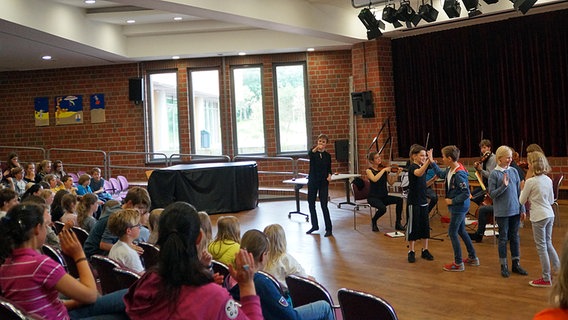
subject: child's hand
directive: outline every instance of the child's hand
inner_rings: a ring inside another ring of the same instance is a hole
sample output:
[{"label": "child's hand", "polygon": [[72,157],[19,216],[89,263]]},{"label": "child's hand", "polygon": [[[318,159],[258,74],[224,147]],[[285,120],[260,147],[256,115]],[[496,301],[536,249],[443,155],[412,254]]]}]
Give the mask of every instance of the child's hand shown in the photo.
[{"label": "child's hand", "polygon": [[199,261],[205,266],[207,266],[211,265],[212,260],[212,256],[207,250],[203,250],[200,255]]},{"label": "child's hand", "polygon": [[452,199],[448,198],[445,198],[445,202],[447,205],[451,205],[452,203]]},{"label": "child's hand", "polygon": [[214,273],[213,276],[214,281],[216,284],[223,285],[224,281],[224,276],[218,273]]},{"label": "child's hand", "polygon": [[433,149],[431,149],[427,151],[428,160],[429,158],[432,163],[433,161]]},{"label": "child's hand", "polygon": [[67,255],[71,257],[75,260],[85,257],[85,255],[78,239],[74,232],[71,231],[68,227],[64,227],[59,234],[59,238],[62,252]]}]

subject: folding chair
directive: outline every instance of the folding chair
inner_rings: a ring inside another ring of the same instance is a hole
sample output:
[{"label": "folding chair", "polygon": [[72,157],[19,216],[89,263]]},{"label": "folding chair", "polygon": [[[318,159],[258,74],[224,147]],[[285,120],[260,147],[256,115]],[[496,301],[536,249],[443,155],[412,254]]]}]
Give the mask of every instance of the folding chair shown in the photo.
[{"label": "folding chair", "polygon": [[369,203],[368,205],[367,199],[370,188],[370,181],[367,179],[360,179],[365,183],[361,190],[355,183],[355,179],[351,184],[351,190],[353,194],[355,205],[353,208],[353,218],[354,228],[356,231],[356,220],[357,212],[361,208],[369,208],[369,212],[371,219],[373,214],[372,211],[373,209]]},{"label": "folding chair", "polygon": [[560,223],[559,208],[558,200],[559,196],[559,189],[562,183],[563,179],[563,174],[558,174],[560,175],[554,175],[552,179],[553,181],[554,202],[553,202],[552,206],[555,214],[555,224],[559,225]]},{"label": "folding chair", "polygon": [[341,313],[340,306],[335,304],[330,294],[327,289],[317,282],[308,278],[295,275],[289,275],[285,279],[289,294],[295,307],[301,306],[321,300],[328,302],[332,308],[336,319],[341,318]]},{"label": "folding chair", "polygon": [[104,256],[98,255],[93,255],[90,259],[91,265],[96,269],[101,288],[102,294],[107,294],[122,289],[120,285],[117,280],[113,270],[115,268],[121,268],[120,264],[112,259]]},{"label": "folding chair", "polygon": [[127,289],[139,279],[140,279],[140,275],[130,270],[123,268],[113,268],[113,272],[119,284],[123,289]]},{"label": "folding chair", "polygon": [[343,317],[344,320],[397,320],[398,318],[393,307],[385,300],[383,299],[368,293],[342,288],[338,292],[338,297]]},{"label": "folding chair", "polygon": [[0,296],[0,319],[7,320],[33,320],[38,318],[29,314],[18,306],[8,299],[4,297]]},{"label": "folding chair", "polygon": [[137,243],[144,251],[141,257],[143,261],[145,269],[147,270],[154,266],[158,265],[159,259],[160,249],[156,246],[152,244],[144,242]]}]

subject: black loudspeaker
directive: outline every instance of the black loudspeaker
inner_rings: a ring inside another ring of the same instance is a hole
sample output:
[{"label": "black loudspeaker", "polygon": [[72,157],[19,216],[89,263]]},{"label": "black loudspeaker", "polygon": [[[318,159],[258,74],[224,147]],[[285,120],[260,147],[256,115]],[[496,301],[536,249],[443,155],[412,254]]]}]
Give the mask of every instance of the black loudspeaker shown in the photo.
[{"label": "black loudspeaker", "polygon": [[137,104],[143,101],[143,91],[144,93],[143,86],[143,78],[130,78],[129,81],[129,101],[133,101]]},{"label": "black loudspeaker", "polygon": [[515,0],[514,3],[514,7],[515,9],[520,11],[524,14],[526,14],[527,13],[529,9],[531,9],[536,2],[538,0]]},{"label": "black loudspeaker", "polygon": [[349,151],[349,140],[345,139],[346,140],[336,140],[335,143],[335,150],[336,160],[339,161],[344,162],[348,161]]},{"label": "black loudspeaker", "polygon": [[373,102],[372,91],[365,91],[363,92],[355,92],[351,93],[353,107],[353,111],[354,115],[362,115],[363,118],[370,118],[374,117],[374,109]]}]

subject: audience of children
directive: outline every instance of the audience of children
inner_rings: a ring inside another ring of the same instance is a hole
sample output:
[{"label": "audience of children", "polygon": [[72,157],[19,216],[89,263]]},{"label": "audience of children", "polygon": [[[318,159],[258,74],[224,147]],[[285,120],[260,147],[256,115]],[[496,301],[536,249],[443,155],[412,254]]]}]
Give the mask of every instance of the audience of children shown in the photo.
[{"label": "audience of children", "polygon": [[208,249],[209,253],[212,255],[213,259],[228,265],[234,265],[235,254],[240,251],[240,224],[238,219],[234,216],[222,216],[217,221],[217,233],[215,239],[209,244]]},{"label": "audience of children", "polygon": [[[254,283],[256,291],[259,297],[263,315],[266,320],[296,319],[309,320],[333,320],[335,317],[330,305],[327,301],[321,300],[294,308],[281,293],[276,284],[266,276],[257,272],[254,276]],[[253,255],[255,267],[259,270],[264,270],[269,249],[269,241],[267,236],[262,232],[256,229],[252,229],[245,232],[241,240],[242,248],[246,250]],[[234,298],[239,300],[239,290],[242,290],[239,284],[230,290]]]},{"label": "audience of children", "polygon": [[108,222],[108,230],[118,238],[118,240],[110,249],[108,257],[120,263],[122,266],[132,270],[140,274],[145,271],[140,258],[137,252],[131,247],[134,245],[133,241],[139,237],[141,225],[140,222],[140,212],[134,209],[122,209],[110,216]]},{"label": "audience of children", "polygon": [[78,204],[77,209],[77,218],[78,226],[84,229],[88,232],[93,228],[97,221],[94,217],[94,213],[98,210],[99,206],[99,200],[97,196],[92,193],[89,193],[82,196]]},{"label": "audience of children", "polygon": [[[129,189],[123,201],[122,206],[118,201],[112,200],[107,201],[103,207],[103,211],[99,219],[91,231],[84,245],[85,253],[89,257],[95,254],[107,254],[118,239],[118,238],[111,233],[107,225],[109,217],[114,213],[122,208],[123,209],[135,209],[141,214],[146,213],[151,204],[149,195],[146,189],[139,187],[134,187]],[[139,246],[133,245],[132,247],[140,254],[144,251]],[[139,240],[145,242],[146,242],[149,237],[149,230],[145,239]]]},{"label": "audience of children", "polygon": [[59,220],[65,224],[71,223],[72,226],[79,226],[77,219],[76,206],[77,208],[77,197],[70,193],[63,196],[61,200],[61,205],[64,211],[63,216]]},{"label": "audience of children", "polygon": [[[25,203],[16,206],[10,210],[6,216],[0,220],[0,261],[4,262],[0,268],[0,286],[3,296],[17,304],[22,309],[38,318],[47,319],[61,319],[94,317],[106,315],[108,320],[113,314],[115,319],[124,319],[124,304],[122,297],[127,290],[117,291],[99,298],[95,280],[86,257],[75,234],[65,228],[60,233],[61,248],[63,252],[74,260],[79,274],[79,281],[68,274],[62,266],[49,257],[38,253],[45,241],[47,227],[51,223],[48,206],[31,203]],[[67,300],[62,300],[59,296],[65,296]]]},{"label": "audience of children", "polygon": [[145,273],[129,290],[124,299],[128,316],[133,320],[148,319],[263,319],[260,306],[259,298],[256,294],[253,278],[255,271],[255,264],[251,254],[243,250],[239,250],[235,258],[235,266],[230,266],[231,275],[238,282],[241,293],[240,306],[235,302],[224,288],[215,283],[212,274],[200,261],[197,246],[201,239],[202,235],[200,223],[196,209],[188,203],[177,202],[166,207],[160,217],[159,230],[160,261],[157,270],[151,270]]}]

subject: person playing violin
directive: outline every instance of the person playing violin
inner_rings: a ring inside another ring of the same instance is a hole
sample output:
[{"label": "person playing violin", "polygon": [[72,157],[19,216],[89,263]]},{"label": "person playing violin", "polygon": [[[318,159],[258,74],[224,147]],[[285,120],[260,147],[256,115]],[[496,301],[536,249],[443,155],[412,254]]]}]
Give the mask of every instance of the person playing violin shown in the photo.
[{"label": "person playing violin", "polygon": [[[469,234],[472,239],[477,242],[482,242],[484,235],[489,215],[493,214],[493,207],[490,205],[484,205],[484,201],[486,197],[486,192],[480,187],[475,187],[472,192],[472,197],[471,201],[475,203],[479,206],[478,215],[478,227],[476,232]],[[482,180],[486,187],[488,184],[488,179],[490,174],[495,168],[497,165],[495,153],[492,153],[492,145],[491,141],[487,139],[484,139],[480,141],[479,145],[482,156],[479,161],[474,163],[475,169],[481,174]]]},{"label": "person playing violin", "polygon": [[[368,154],[368,160],[372,166],[365,170],[370,183],[370,189],[367,200],[370,205],[377,209],[376,212],[372,218],[371,226],[373,232],[378,232],[377,222],[379,218],[385,214],[387,209],[386,206],[394,204],[396,205],[396,219],[395,230],[405,230],[401,223],[403,200],[401,197],[392,196],[388,195],[387,184],[392,185],[397,181],[402,169],[397,167],[392,166],[384,167],[382,164],[382,160],[380,154],[374,151]],[[394,175],[388,174],[392,172],[397,172]]]}]

